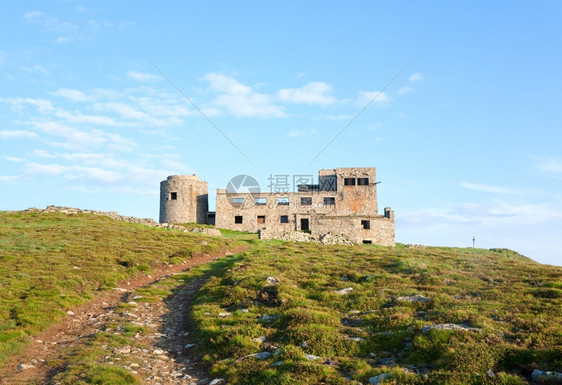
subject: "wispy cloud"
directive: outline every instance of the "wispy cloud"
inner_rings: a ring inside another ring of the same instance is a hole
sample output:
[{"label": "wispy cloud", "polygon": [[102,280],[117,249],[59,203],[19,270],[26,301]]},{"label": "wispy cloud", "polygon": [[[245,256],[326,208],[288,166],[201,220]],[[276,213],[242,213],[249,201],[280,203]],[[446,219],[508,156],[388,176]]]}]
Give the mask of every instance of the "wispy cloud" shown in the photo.
[{"label": "wispy cloud", "polygon": [[537,170],[552,177],[562,177],[562,159],[551,158],[551,159],[540,160],[536,166]]},{"label": "wispy cloud", "polygon": [[209,89],[218,94],[213,100],[211,104],[218,107],[223,107],[227,109],[229,113],[241,117],[258,117],[262,118],[273,117],[283,117],[286,115],[282,106],[276,105],[273,98],[270,95],[257,92],[251,87],[245,85],[233,78],[219,73],[207,73],[201,80],[209,83]]},{"label": "wispy cloud", "polygon": [[45,13],[41,11],[33,11],[25,14],[24,19],[30,23],[42,26],[48,31],[61,32],[75,30],[79,27],[77,25],[70,22],[60,20],[60,19],[50,16]]},{"label": "wispy cloud", "polygon": [[478,184],[463,182],[459,185],[468,189],[477,191],[494,193],[499,194],[518,195],[522,194],[522,190],[515,190],[507,188],[482,184]]},{"label": "wispy cloud", "polygon": [[82,91],[74,89],[62,88],[52,93],[52,95],[54,95],[59,96],[74,102],[84,102],[91,99],[92,98],[87,97]]},{"label": "wispy cloud", "polygon": [[292,88],[282,89],[277,92],[278,99],[284,102],[301,104],[316,105],[321,105],[323,106],[332,104],[337,102],[336,98],[332,96],[332,87],[324,82],[312,82],[300,88]]},{"label": "wispy cloud", "polygon": [[422,74],[418,72],[417,72],[413,74],[409,77],[409,82],[413,83],[418,82],[422,80],[424,80],[424,78]]},{"label": "wispy cloud", "polygon": [[410,92],[413,90],[413,87],[405,86],[403,87],[402,87],[398,90],[398,94],[402,95]]},{"label": "wispy cloud", "polygon": [[373,100],[373,98],[377,97],[373,102],[373,104],[377,104],[381,105],[389,103],[393,99],[389,95],[384,92],[376,91],[360,91],[356,101],[356,105],[363,107]]},{"label": "wispy cloud", "polygon": [[137,72],[135,71],[128,71],[127,76],[130,78],[140,82],[153,82],[161,80],[161,77],[153,74]]},{"label": "wispy cloud", "polygon": [[32,139],[37,138],[37,134],[35,132],[23,130],[3,130],[1,131],[0,132],[0,138],[5,139],[19,139],[17,138]]}]

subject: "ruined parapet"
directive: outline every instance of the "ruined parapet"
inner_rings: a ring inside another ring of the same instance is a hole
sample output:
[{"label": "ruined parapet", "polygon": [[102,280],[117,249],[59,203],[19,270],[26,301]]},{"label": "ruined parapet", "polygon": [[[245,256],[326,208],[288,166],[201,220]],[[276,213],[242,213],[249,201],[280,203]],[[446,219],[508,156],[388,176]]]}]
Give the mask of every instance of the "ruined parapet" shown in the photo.
[{"label": "ruined parapet", "polygon": [[208,187],[207,182],[201,181],[199,177],[195,175],[174,175],[161,182],[160,189],[160,223],[197,223],[204,224],[207,222],[208,202]]}]

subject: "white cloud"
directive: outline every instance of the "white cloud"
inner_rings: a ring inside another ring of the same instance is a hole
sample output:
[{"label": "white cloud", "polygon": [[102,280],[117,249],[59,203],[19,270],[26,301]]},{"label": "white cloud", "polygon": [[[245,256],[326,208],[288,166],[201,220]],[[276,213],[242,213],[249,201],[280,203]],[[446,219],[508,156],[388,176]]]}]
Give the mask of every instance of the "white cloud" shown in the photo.
[{"label": "white cloud", "polygon": [[36,107],[40,113],[45,113],[55,110],[52,104],[49,100],[43,99],[33,98],[11,97],[6,98],[0,98],[0,102],[6,103],[10,105],[13,110],[19,111],[23,111],[27,105],[31,105]]},{"label": "white cloud", "polygon": [[413,74],[409,77],[409,81],[412,83],[418,82],[419,81],[424,80],[424,78],[421,73],[418,72]]},{"label": "white cloud", "polygon": [[266,94],[256,92],[251,87],[244,85],[231,77],[216,73],[207,73],[201,80],[208,82],[211,90],[220,94],[211,103],[217,106],[224,107],[233,115],[244,117],[285,117],[283,107],[275,105],[272,97]]},{"label": "white cloud", "polygon": [[72,23],[60,20],[54,17],[49,16],[43,12],[39,11],[33,11],[25,14],[24,19],[33,24],[43,26],[46,30],[56,32],[71,31],[77,29],[77,25]]},{"label": "white cloud", "polygon": [[28,72],[38,72],[44,75],[50,75],[50,72],[40,65],[34,65],[31,67],[22,67],[22,70]]},{"label": "white cloud", "polygon": [[37,134],[34,132],[22,130],[2,130],[4,131],[0,131],[0,137],[3,139],[17,139],[19,138],[32,139],[37,137]]},{"label": "white cloud", "polygon": [[413,90],[413,87],[405,86],[403,87],[402,87],[398,90],[398,94],[402,95],[410,92]]},{"label": "white cloud", "polygon": [[134,71],[128,71],[127,75],[128,77],[140,82],[152,82],[160,80],[160,77],[154,74],[143,73]]},{"label": "white cloud", "polygon": [[366,107],[369,103],[378,104],[382,104],[389,103],[392,99],[388,94],[378,91],[360,91],[356,100],[356,104],[362,107]]},{"label": "white cloud", "polygon": [[84,102],[88,100],[89,98],[81,91],[75,89],[71,89],[63,88],[51,93],[54,95],[62,97],[74,102]]},{"label": "white cloud", "polygon": [[8,161],[13,162],[20,163],[25,162],[28,160],[24,158],[12,157],[8,156],[4,156],[3,158]]},{"label": "white cloud", "polygon": [[518,195],[522,193],[522,191],[518,191],[506,188],[494,186],[483,184],[478,184],[463,182],[459,184],[465,188],[477,191],[494,193],[501,194],[505,194]]},{"label": "white cloud", "polygon": [[562,176],[562,160],[560,159],[549,159],[540,161],[536,168],[541,172],[554,176],[558,175]]},{"label": "white cloud", "polygon": [[312,82],[300,88],[294,89],[282,89],[277,92],[278,98],[282,101],[291,103],[315,105],[329,105],[337,102],[337,99],[332,96],[332,87],[324,82]]}]

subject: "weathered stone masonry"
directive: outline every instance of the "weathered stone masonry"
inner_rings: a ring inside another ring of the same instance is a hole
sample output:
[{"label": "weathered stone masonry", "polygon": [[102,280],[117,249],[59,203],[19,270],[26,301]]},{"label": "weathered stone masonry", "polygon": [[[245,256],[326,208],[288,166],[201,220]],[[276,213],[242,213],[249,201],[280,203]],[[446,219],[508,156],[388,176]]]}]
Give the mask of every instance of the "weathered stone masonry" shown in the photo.
[{"label": "weathered stone masonry", "polygon": [[[389,207],[384,209],[384,215],[378,215],[376,168],[338,168],[319,171],[318,184],[312,185],[300,185],[297,192],[287,193],[230,193],[223,189],[217,189],[215,223],[216,227],[242,231],[258,232],[261,239],[292,239],[291,233],[298,232],[310,233],[308,239],[320,241],[328,234],[339,236],[354,243],[367,243],[395,246],[394,213]],[[181,223],[192,222],[209,223],[207,184],[194,176],[171,176],[161,183],[161,205],[160,222]]]}]

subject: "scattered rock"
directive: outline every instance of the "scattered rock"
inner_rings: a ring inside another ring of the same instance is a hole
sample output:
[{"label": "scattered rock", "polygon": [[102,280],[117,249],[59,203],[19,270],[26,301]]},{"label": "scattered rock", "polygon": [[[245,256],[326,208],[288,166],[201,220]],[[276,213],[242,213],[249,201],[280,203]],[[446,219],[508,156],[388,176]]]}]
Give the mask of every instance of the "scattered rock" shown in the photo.
[{"label": "scattered rock", "polygon": [[152,352],[152,354],[157,355],[163,355],[164,353],[165,352],[161,349],[154,349]]},{"label": "scattered rock", "polygon": [[368,379],[368,383],[373,385],[377,385],[379,384],[386,379],[391,377],[392,375],[392,373],[385,373],[375,376],[372,377]]},{"label": "scattered rock", "polygon": [[71,311],[67,311],[67,314],[71,316],[75,315],[75,313]]},{"label": "scattered rock", "polygon": [[271,276],[270,276],[266,278],[266,282],[270,285],[279,285],[280,283],[275,277]]},{"label": "scattered rock", "polygon": [[271,353],[266,351],[262,352],[253,354],[253,356],[261,360],[264,360],[270,357],[271,355]]},{"label": "scattered rock", "polygon": [[345,295],[351,293],[354,289],[352,287],[348,287],[343,289],[333,291],[336,292],[334,293],[341,295]]},{"label": "scattered rock", "polygon": [[218,378],[213,380],[208,384],[210,385],[214,385],[222,383],[225,380],[222,378]]},{"label": "scattered rock", "polygon": [[551,371],[543,371],[536,369],[534,369],[531,375],[532,380],[536,382],[542,382],[551,384],[562,384],[562,373]]},{"label": "scattered rock", "polygon": [[220,316],[218,317],[224,318],[228,317],[232,314],[229,312],[224,312],[217,314]]},{"label": "scattered rock", "polygon": [[22,364],[24,363],[20,364],[17,367],[19,372],[26,370],[35,368],[35,366],[34,365],[26,364]]},{"label": "scattered rock", "polygon": [[422,331],[424,333],[434,329],[439,330],[448,330],[469,331],[475,331],[480,332],[483,330],[479,328],[469,327],[465,325],[461,325],[449,323],[447,324],[439,324],[429,325],[423,326]]},{"label": "scattered rock", "polygon": [[429,298],[422,296],[424,295],[417,294],[416,295],[410,296],[405,296],[396,298],[396,300],[400,301],[413,302],[425,302],[429,301]]},{"label": "scattered rock", "polygon": [[184,349],[188,349],[193,347],[196,345],[192,343],[189,343],[185,345],[184,348]]},{"label": "scattered rock", "polygon": [[315,361],[319,359],[320,359],[320,357],[315,355],[309,354],[305,354],[305,358],[306,358],[311,361]]},{"label": "scattered rock", "polygon": [[115,355],[116,354],[127,354],[131,353],[131,348],[127,346],[127,347],[118,348],[113,351]]}]

